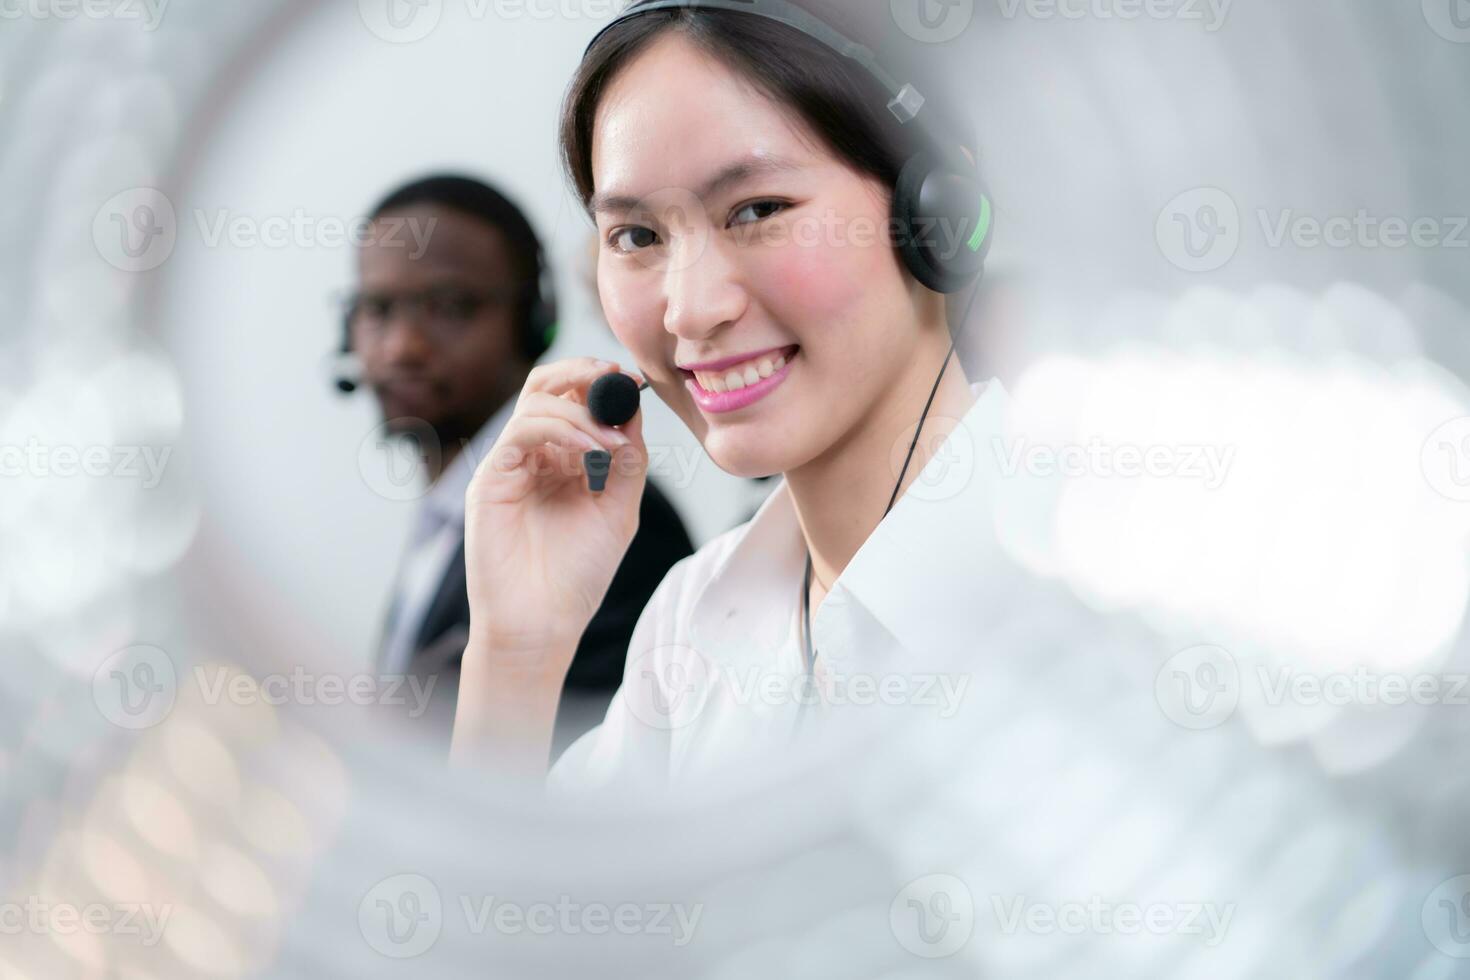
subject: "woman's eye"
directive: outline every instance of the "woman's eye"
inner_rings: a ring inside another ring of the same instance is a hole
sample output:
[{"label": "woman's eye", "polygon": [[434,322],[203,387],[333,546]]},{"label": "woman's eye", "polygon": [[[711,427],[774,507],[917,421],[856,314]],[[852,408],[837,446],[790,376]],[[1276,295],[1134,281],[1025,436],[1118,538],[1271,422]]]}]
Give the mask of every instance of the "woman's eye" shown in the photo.
[{"label": "woman's eye", "polygon": [[731,225],[748,224],[768,218],[788,207],[784,202],[772,200],[764,200],[750,203],[737,210],[732,216]]},{"label": "woman's eye", "polygon": [[631,227],[615,231],[609,241],[616,250],[626,252],[637,251],[651,247],[657,243],[658,239],[656,234],[650,229],[643,227]]}]

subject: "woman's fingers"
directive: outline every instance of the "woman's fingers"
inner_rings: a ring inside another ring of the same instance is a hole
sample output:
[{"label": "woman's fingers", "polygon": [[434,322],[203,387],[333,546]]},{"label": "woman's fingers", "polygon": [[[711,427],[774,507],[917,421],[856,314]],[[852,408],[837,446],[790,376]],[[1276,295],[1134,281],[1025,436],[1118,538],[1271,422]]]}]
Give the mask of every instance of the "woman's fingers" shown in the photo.
[{"label": "woman's fingers", "polygon": [[585,406],[544,392],[535,392],[523,397],[516,410],[516,416],[558,418],[571,424],[595,441],[597,445],[587,448],[600,448],[612,451],[631,442],[630,438],[618,429],[602,425],[595,420]]},{"label": "woman's fingers", "polygon": [[[569,396],[584,402],[586,390],[595,380],[603,375],[620,371],[620,366],[615,363],[591,358],[571,358],[537,366],[532,369],[522,390],[522,397],[535,392],[542,392],[556,396]],[[644,379],[637,372],[623,371],[641,385]]]},{"label": "woman's fingers", "polygon": [[591,436],[566,419],[546,416],[518,416],[511,419],[496,444],[490,458],[495,469],[501,473],[509,472],[521,466],[526,459],[539,449],[550,446],[578,455],[591,450],[604,450],[604,446]]},{"label": "woman's fingers", "polygon": [[538,366],[532,371],[517,403],[515,411],[492,451],[492,469],[499,474],[519,476],[499,492],[515,495],[524,492],[524,480],[550,475],[584,478],[583,453],[599,449],[613,454],[617,471],[640,472],[647,469],[647,451],[643,444],[641,412],[620,429],[598,424],[585,405],[586,388],[600,376],[617,371],[619,366],[587,357]]},{"label": "woman's fingers", "polygon": [[635,455],[641,467],[646,469],[649,455],[643,436],[643,414],[640,410],[626,423],[617,431],[625,438],[626,442],[625,448],[614,450],[615,455],[631,453]]}]

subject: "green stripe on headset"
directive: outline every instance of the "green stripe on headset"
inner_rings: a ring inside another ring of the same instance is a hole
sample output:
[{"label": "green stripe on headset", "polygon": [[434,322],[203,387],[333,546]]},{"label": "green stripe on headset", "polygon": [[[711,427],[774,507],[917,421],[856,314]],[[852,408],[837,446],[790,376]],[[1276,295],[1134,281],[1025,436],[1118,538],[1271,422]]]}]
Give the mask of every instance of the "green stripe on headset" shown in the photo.
[{"label": "green stripe on headset", "polygon": [[978,252],[983,244],[990,229],[992,217],[991,203],[988,196],[982,196],[981,211],[976,228],[967,244],[971,252]]}]

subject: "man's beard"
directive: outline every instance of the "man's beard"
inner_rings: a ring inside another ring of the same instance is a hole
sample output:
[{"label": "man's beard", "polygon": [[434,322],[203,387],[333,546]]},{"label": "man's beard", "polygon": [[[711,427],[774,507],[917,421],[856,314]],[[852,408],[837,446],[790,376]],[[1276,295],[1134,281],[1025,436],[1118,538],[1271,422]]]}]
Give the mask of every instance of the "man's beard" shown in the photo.
[{"label": "man's beard", "polygon": [[460,452],[478,432],[483,424],[483,420],[477,423],[471,420],[450,416],[431,423],[423,419],[406,417],[385,420],[385,431],[392,438],[413,441],[420,454],[431,453],[437,458],[447,458]]}]

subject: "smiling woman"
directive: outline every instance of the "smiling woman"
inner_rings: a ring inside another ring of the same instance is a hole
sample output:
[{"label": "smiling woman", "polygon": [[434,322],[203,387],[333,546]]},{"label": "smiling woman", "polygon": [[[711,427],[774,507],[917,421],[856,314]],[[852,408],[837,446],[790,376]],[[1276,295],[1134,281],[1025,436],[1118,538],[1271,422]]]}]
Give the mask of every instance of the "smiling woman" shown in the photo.
[{"label": "smiling woman", "polygon": [[[921,641],[915,623],[942,624],[939,636],[962,643],[964,598],[935,579],[945,562],[905,570],[912,547],[990,552],[962,494],[948,509],[900,499],[956,428],[995,426],[999,386],[971,385],[952,359],[946,294],[975,296],[990,235],[990,205],[969,147],[941,111],[940,90],[894,60],[882,64],[834,30],[858,27],[835,6],[758,3],[638,3],[594,40],[569,90],[562,123],[563,160],[599,237],[598,284],[607,321],[655,392],[681,418],[720,468],[745,478],[781,474],[786,479],[752,522],[717,539],[672,571],[642,616],[621,692],[602,729],[589,735],[558,770],[602,783],[626,769],[699,775],[731,751],[770,757],[762,735],[787,736],[800,717],[799,704],[740,706],[720,674],[716,650],[762,672],[830,684],[851,668],[893,670]],[[475,634],[467,659],[455,742],[459,759],[490,757],[521,772],[543,772],[551,713],[568,657],[630,539],[647,456],[637,418],[622,433],[597,427],[584,407],[587,386],[611,366],[572,359],[533,371],[510,424],[469,493],[467,557]],[[672,693],[692,676],[698,702],[724,700],[725,708],[674,738],[648,741],[630,720],[679,701]],[[575,461],[588,447],[620,453],[619,476],[600,497],[585,494]],[[909,573],[929,599],[894,605],[885,578]],[[960,600],[944,614],[931,601],[942,594]]]}]

